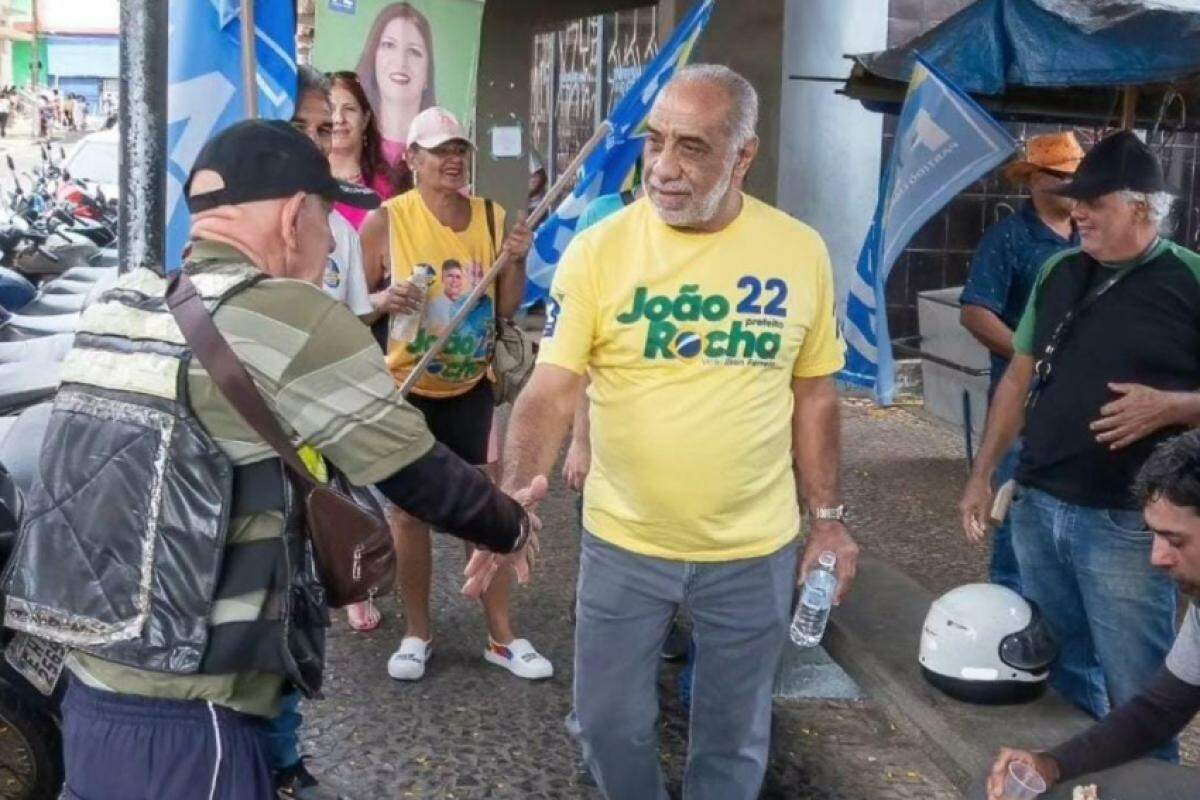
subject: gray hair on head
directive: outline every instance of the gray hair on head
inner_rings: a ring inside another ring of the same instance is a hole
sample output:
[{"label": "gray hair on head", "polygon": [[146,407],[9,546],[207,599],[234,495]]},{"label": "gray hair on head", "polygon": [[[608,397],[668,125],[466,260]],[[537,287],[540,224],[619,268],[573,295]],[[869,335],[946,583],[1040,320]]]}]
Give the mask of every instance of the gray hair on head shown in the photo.
[{"label": "gray hair on head", "polygon": [[[667,85],[667,89],[685,85],[704,84],[715,85],[724,90],[730,100],[730,112],[726,124],[726,130],[732,141],[735,149],[739,149],[755,138],[759,112],[759,101],[757,92],[748,80],[727,66],[718,64],[691,64],[680,69]],[[659,95],[659,100],[668,93],[664,91]]]},{"label": "gray hair on head", "polygon": [[297,92],[296,96],[297,102],[308,92],[318,92],[326,96],[330,94],[332,87],[332,81],[328,76],[309,65],[298,65],[297,72]]},{"label": "gray hair on head", "polygon": [[1121,198],[1130,203],[1146,205],[1148,220],[1161,231],[1165,229],[1169,220],[1174,200],[1174,196],[1170,193],[1164,191],[1148,193],[1129,190],[1123,190],[1118,193]]}]

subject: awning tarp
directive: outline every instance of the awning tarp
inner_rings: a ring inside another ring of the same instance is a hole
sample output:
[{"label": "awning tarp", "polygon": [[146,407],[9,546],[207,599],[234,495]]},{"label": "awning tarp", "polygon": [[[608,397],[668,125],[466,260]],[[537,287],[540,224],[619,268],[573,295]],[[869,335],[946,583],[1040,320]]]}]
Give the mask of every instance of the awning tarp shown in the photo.
[{"label": "awning tarp", "polygon": [[1164,10],[1156,2],[1092,33],[1084,26],[1092,17],[1071,18],[1054,13],[1042,5],[1063,9],[1076,4],[1065,0],[979,0],[903,47],[855,57],[871,74],[906,83],[912,70],[913,54],[918,51],[952,81],[967,92],[999,96],[1010,86],[1041,87],[1137,85],[1147,83],[1170,83],[1200,72],[1200,11]]},{"label": "awning tarp", "polygon": [[[1188,99],[1200,96],[1200,0],[979,0],[900,48],[851,57],[856,63],[844,92],[877,111],[898,111],[917,51],[992,112],[1004,118],[1102,122],[1116,110],[1116,87],[1133,86],[1145,88],[1139,100],[1138,118],[1153,123],[1168,92],[1174,90]],[[1181,128],[1195,129],[1200,120],[1176,120]]]}]

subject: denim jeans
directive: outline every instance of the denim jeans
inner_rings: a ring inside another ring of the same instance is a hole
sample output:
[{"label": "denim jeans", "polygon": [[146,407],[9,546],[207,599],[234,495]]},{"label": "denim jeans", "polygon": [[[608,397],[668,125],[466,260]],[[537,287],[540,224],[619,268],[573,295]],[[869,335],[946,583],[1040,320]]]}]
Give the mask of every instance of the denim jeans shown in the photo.
[{"label": "denim jeans", "polygon": [[[993,536],[991,557],[989,567],[989,581],[1021,593],[1020,573],[1012,541],[1010,512],[996,529]],[[1019,439],[1004,457],[994,473],[993,489],[997,490],[1015,475],[1021,449],[1021,443]]]},{"label": "denim jeans", "polygon": [[[1060,647],[1060,658],[1052,669],[1051,684],[1068,699],[1097,719],[1135,696],[1163,663],[1175,636],[1176,590],[1166,574],[1150,565],[1151,537],[1140,510],[1086,508],[1063,502],[1040,490],[1022,487],[1012,509],[1013,541],[1025,595],[1039,606]],[[1154,755],[1177,761],[1178,746],[1173,744]]]},{"label": "denim jeans", "polygon": [[711,563],[672,561],[630,553],[585,532],[582,542],[577,601],[574,700],[584,756],[607,800],[668,800],[658,749],[658,668],[661,648],[678,606],[687,606],[693,619],[694,654],[688,755],[683,784],[684,800],[752,800],[758,797],[766,770],[771,728],[773,684],[790,620],[797,554],[795,542],[766,557]]},{"label": "denim jeans", "polygon": [[267,734],[270,766],[273,771],[277,772],[295,765],[300,759],[298,734],[303,718],[299,710],[301,695],[298,690],[293,689],[282,696],[279,713],[267,722]]}]

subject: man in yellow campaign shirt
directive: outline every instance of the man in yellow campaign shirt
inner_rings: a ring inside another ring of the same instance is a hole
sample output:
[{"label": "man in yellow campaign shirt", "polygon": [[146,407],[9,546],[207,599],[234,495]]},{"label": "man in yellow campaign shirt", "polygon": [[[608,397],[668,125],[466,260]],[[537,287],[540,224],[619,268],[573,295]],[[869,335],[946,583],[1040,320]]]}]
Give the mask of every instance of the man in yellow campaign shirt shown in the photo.
[{"label": "man in yellow campaign shirt", "polygon": [[[740,191],[756,151],[757,95],[745,79],[723,66],[696,65],[683,69],[663,91],[651,114],[645,152],[647,196],[584,232],[570,245],[557,271],[538,366],[514,408],[507,444],[503,485],[520,486],[552,467],[586,376],[590,377],[592,467],[586,480],[583,538],[577,602],[575,702],[587,764],[608,800],[665,800],[667,796],[657,754],[657,660],[676,607],[687,607],[694,621],[696,655],[684,796],[690,800],[748,800],[759,797],[768,752],[772,684],[787,634],[795,585],[824,550],[836,553],[840,594],[853,580],[858,549],[843,525],[838,486],[839,442],[838,398],[832,376],[843,364],[829,257],[817,232]],[[800,520],[797,480],[813,520],[802,559],[798,559]]]}]

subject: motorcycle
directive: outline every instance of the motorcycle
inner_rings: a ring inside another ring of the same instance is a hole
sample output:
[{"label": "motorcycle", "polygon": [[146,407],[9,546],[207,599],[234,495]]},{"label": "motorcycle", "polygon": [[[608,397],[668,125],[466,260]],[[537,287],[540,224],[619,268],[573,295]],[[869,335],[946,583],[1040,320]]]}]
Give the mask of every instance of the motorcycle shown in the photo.
[{"label": "motorcycle", "polygon": [[[51,800],[58,797],[63,778],[60,704],[63,687],[61,682],[50,695],[43,694],[9,663],[10,650],[20,651],[24,657],[35,656],[39,645],[5,630],[0,633],[0,647],[5,651],[0,660],[0,796],[8,800]],[[0,563],[6,564],[12,553],[22,513],[23,497],[32,485],[38,453],[49,417],[49,403],[27,409],[18,416],[0,417]]]}]

